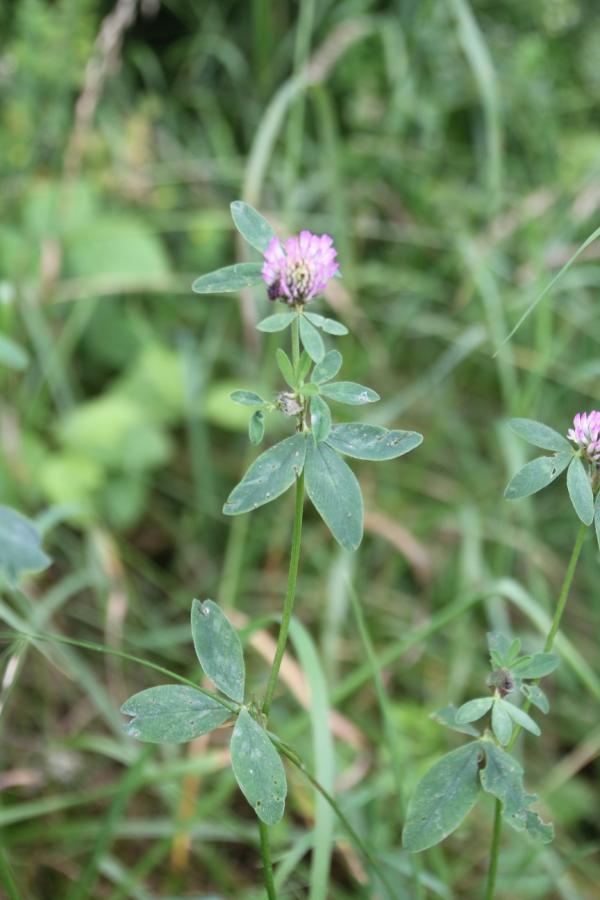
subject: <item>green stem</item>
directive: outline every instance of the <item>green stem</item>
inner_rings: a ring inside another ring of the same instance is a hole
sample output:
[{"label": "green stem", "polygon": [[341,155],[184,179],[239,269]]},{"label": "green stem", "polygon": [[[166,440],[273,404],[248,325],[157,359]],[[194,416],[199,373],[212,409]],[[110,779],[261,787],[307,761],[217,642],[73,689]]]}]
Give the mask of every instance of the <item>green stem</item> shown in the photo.
[{"label": "green stem", "polygon": [[268,900],[277,900],[277,895],[274,881],[271,857],[269,833],[268,826],[259,820],[259,825],[261,854],[263,862],[263,876]]},{"label": "green stem", "polygon": [[[556,608],[544,646],[544,652],[551,652],[561,621],[568,598],[579,558],[587,532],[587,526],[581,523],[564,577]],[[497,871],[502,824],[501,814],[502,810],[501,802],[497,800],[495,806],[494,823],[490,853],[490,859],[485,896],[485,900],[493,900]],[[513,748],[522,728],[517,725],[514,729],[510,740],[506,748],[508,753]],[[523,709],[526,713],[532,704],[529,700],[523,705]]]},{"label": "green stem", "polygon": [[275,655],[270,673],[262,709],[264,716],[268,718],[287,641],[290,623],[294,605],[296,590],[300,555],[304,499],[304,472],[298,476],[296,483],[296,497],[294,523],[287,589]]},{"label": "green stem", "polygon": [[291,327],[292,360],[293,366],[296,371],[299,362],[300,356],[299,322],[299,315],[298,313],[294,319],[293,319]]}]

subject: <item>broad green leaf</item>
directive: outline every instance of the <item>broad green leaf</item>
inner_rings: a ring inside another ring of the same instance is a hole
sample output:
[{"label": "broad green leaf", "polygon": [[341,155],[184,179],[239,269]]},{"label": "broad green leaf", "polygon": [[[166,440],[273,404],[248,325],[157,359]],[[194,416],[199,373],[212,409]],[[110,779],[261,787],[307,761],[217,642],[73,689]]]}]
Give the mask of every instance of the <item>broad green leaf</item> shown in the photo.
[{"label": "broad green leaf", "polygon": [[513,477],[504,492],[505,499],[510,500],[520,499],[531,495],[546,487],[560,475],[569,464],[573,454],[564,452],[551,457],[544,456],[534,459],[521,468]]},{"label": "broad green leaf", "polygon": [[319,314],[305,311],[303,314],[316,328],[321,328],[325,320],[325,317]]},{"label": "broad green leaf", "polygon": [[359,485],[353,473],[344,461],[325,443],[315,444],[310,440],[307,447],[305,472],[307,492],[312,502],[337,541],[347,550],[356,550],[362,540],[363,526],[363,504]]},{"label": "broad green leaf", "polygon": [[523,710],[504,700],[498,700],[497,703],[500,703],[516,724],[520,725],[520,726],[536,736],[539,736],[541,733],[540,729],[536,722]]},{"label": "broad green leaf", "polygon": [[121,708],[121,713],[134,717],[124,728],[128,735],[142,741],[154,743],[178,743],[190,741],[216,728],[225,722],[231,715],[230,711],[216,700],[190,687],[182,685],[162,685],[141,691],[127,700]]},{"label": "broad green leaf", "polygon": [[549,712],[549,702],[544,692],[538,685],[534,684],[523,683],[519,686],[521,691],[527,699],[543,713],[546,714]]},{"label": "broad green leaf", "polygon": [[343,362],[342,355],[336,350],[330,350],[315,367],[311,376],[311,380],[316,383],[321,384],[333,378],[339,371]]},{"label": "broad green leaf", "polygon": [[305,315],[299,316],[299,324],[300,338],[305,349],[315,363],[319,363],[323,358],[325,354],[325,347],[322,339],[319,333],[314,326],[310,323]]},{"label": "broad green leaf", "polygon": [[305,384],[299,389],[299,394],[300,392],[303,396],[314,397],[320,394],[320,390],[319,385],[310,382]]},{"label": "broad green leaf", "polygon": [[457,724],[465,724],[476,721],[484,716],[488,712],[492,705],[493,701],[493,697],[483,697],[471,700],[465,703],[458,708],[456,715],[456,720]]},{"label": "broad green leaf", "polygon": [[237,390],[232,392],[230,396],[233,401],[241,405],[254,406],[262,405],[266,402],[257,394],[251,391]]},{"label": "broad green leaf", "polygon": [[215,294],[240,291],[245,288],[253,286],[262,282],[262,265],[258,263],[238,263],[215,271],[199,277],[192,283],[192,291],[201,294]]},{"label": "broad green leaf", "polygon": [[596,494],[595,507],[595,528],[597,540],[600,549],[600,491]]},{"label": "broad green leaf", "polygon": [[331,429],[331,413],[329,407],[322,398],[318,396],[313,396],[310,401],[311,421],[311,426],[314,439],[318,443],[327,439]]},{"label": "broad green leaf", "polygon": [[231,213],[235,226],[247,242],[262,253],[265,252],[271,240],[275,235],[274,230],[264,217],[259,214],[254,208],[242,201],[236,201],[230,204]]},{"label": "broad green leaf", "polygon": [[281,820],[284,811],[287,786],[284,768],[280,757],[263,728],[255,721],[246,709],[241,709],[231,739],[231,758],[234,775],[243,794],[260,819],[267,825],[274,825]]},{"label": "broad green leaf", "polygon": [[303,382],[310,370],[312,363],[310,355],[305,351],[303,351],[300,358],[298,366],[297,377],[299,383]]},{"label": "broad green leaf", "polygon": [[512,721],[506,710],[503,707],[501,703],[497,701],[493,706],[491,719],[492,723],[492,729],[498,741],[504,746],[508,744],[511,738],[513,729]]},{"label": "broad green leaf", "polygon": [[343,381],[326,384],[322,388],[322,393],[329,398],[341,403],[349,405],[362,405],[378,401],[380,397],[375,391],[367,387],[351,382]]},{"label": "broad green leaf", "polygon": [[52,560],[46,554],[42,548],[40,535],[32,522],[14,509],[0,505],[0,573],[4,575],[10,585],[15,587],[22,575],[29,572],[34,573],[42,571],[50,565]]},{"label": "broad green leaf", "polygon": [[575,511],[582,522],[586,525],[591,525],[594,518],[594,501],[590,478],[580,458],[574,457],[569,467],[567,473],[567,486],[570,498]]},{"label": "broad green leaf", "polygon": [[265,428],[265,422],[264,413],[260,410],[256,410],[249,419],[249,438],[252,444],[257,445],[261,442],[264,436]]},{"label": "broad green leaf", "polygon": [[237,633],[218,605],[211,600],[207,600],[202,603],[195,599],[192,604],[191,621],[192,635],[196,653],[203,670],[219,690],[238,703],[244,702],[245,668],[242,647]]},{"label": "broad green leaf", "polygon": [[17,343],[7,336],[0,334],[0,365],[4,365],[16,371],[24,371],[27,367],[29,363],[29,357],[26,351]]},{"label": "broad green leaf", "polygon": [[337,336],[343,336],[349,333],[347,327],[335,320],[325,318],[325,319],[321,326],[322,330],[329,334]]},{"label": "broad green leaf", "polygon": [[572,454],[573,450],[567,439],[555,430],[543,424],[530,419],[520,418],[510,419],[508,423],[512,431],[534,446],[548,450],[570,452]]},{"label": "broad green leaf", "polygon": [[294,483],[304,466],[307,442],[305,434],[296,434],[285,439],[261,454],[249,468],[242,479],[229,496],[223,508],[223,512],[228,515],[238,515],[252,510],[279,497]]},{"label": "broad green leaf", "polygon": [[464,725],[456,723],[456,716],[457,708],[454,703],[449,705],[430,714],[430,718],[442,725],[451,729],[457,732],[466,734],[477,737],[481,734],[476,728],[468,724]]},{"label": "broad green leaf", "polygon": [[382,461],[399,457],[409,452],[421,444],[423,440],[423,436],[415,432],[392,430],[377,426],[360,423],[336,424],[332,429],[328,439],[329,445],[339,452],[357,459]]},{"label": "broad green leaf", "polygon": [[418,852],[429,848],[443,840],[457,828],[475,804],[479,791],[478,766],[481,753],[480,741],[474,741],[447,754],[429,770],[419,783],[409,803],[406,822],[403,832],[403,846],[411,852]]},{"label": "broad green leaf", "polygon": [[282,313],[277,313],[269,316],[259,322],[256,327],[260,331],[268,333],[272,333],[285,330],[293,321],[297,314],[294,312],[286,312]]},{"label": "broad green leaf", "polygon": [[523,784],[523,770],[516,760],[490,740],[483,740],[480,745],[485,751],[486,764],[480,771],[481,784],[485,791],[500,800],[502,807],[502,816],[516,831],[526,831],[533,837],[544,842],[552,840],[553,834],[553,826],[543,823],[529,807],[538,798],[525,792]]},{"label": "broad green leaf", "polygon": [[292,388],[296,388],[296,382],[294,369],[290,360],[286,353],[281,347],[276,350],[276,359],[278,367],[286,383]]},{"label": "broad green leaf", "polygon": [[515,662],[510,669],[521,678],[532,679],[542,678],[553,672],[557,667],[559,663],[559,658],[556,654],[540,652],[528,657],[523,657]]}]

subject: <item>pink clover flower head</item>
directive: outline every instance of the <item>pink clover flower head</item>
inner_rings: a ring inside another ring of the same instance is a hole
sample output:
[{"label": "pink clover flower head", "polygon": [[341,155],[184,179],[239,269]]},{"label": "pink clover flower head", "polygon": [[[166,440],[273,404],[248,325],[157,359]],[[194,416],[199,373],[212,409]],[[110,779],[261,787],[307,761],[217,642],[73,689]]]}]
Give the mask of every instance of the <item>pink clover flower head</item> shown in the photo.
[{"label": "pink clover flower head", "polygon": [[332,238],[326,234],[319,236],[303,229],[299,235],[290,238],[282,245],[276,236],[272,238],[264,255],[264,264],[262,270],[262,276],[268,287],[269,299],[274,300],[279,299],[290,305],[305,304],[323,291],[328,282],[340,268],[335,260],[337,255]]},{"label": "pink clover flower head", "polygon": [[600,411],[594,410],[589,413],[578,413],[574,418],[574,427],[568,431],[567,437],[583,450],[588,460],[594,463],[600,463]]}]

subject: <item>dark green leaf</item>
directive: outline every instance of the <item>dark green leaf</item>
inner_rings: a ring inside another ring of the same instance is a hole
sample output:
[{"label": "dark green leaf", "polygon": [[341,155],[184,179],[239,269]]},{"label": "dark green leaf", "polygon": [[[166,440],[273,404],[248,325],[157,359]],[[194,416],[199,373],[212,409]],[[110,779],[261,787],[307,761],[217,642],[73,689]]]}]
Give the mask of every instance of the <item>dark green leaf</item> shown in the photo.
[{"label": "dark green leaf", "polygon": [[523,769],[510,755],[490,741],[486,740],[480,742],[485,751],[486,765],[480,771],[481,783],[485,791],[501,801],[503,818],[518,831],[526,831],[533,837],[544,842],[552,840],[553,834],[553,826],[542,823],[538,815],[528,808],[537,798],[526,793],[523,786]]},{"label": "dark green leaf", "polygon": [[263,728],[255,721],[246,709],[241,709],[231,739],[231,760],[235,777],[242,792],[261,820],[268,825],[274,825],[281,820],[284,810],[287,787],[285,773],[281,759]]},{"label": "dark green leaf", "polygon": [[130,698],[122,705],[121,712],[134,718],[125,726],[126,734],[141,741],[153,743],[177,743],[190,741],[216,728],[225,722],[231,715],[230,711],[217,701],[192,688],[181,685],[163,685],[143,690]]},{"label": "dark green leaf", "polygon": [[315,507],[336,539],[345,549],[355,550],[361,542],[363,530],[363,506],[361,492],[356,478],[345,462],[325,442],[315,445],[313,441],[308,441],[305,472],[307,492]]},{"label": "dark green leaf", "polygon": [[500,702],[496,701],[492,711],[492,729],[498,741],[504,746],[508,744],[511,738],[513,729],[512,720]]},{"label": "dark green leaf", "polygon": [[32,522],[14,509],[0,505],[0,571],[11,585],[15,586],[22,575],[28,572],[39,572],[45,569],[51,564],[51,560],[42,549],[40,535]]},{"label": "dark green leaf", "polygon": [[242,647],[237,633],[218,605],[211,600],[207,600],[202,603],[195,599],[192,604],[191,623],[193,641],[196,653],[203,670],[219,690],[238,703],[244,702],[245,668]]},{"label": "dark green leaf", "polygon": [[263,412],[260,410],[256,410],[249,419],[249,438],[252,444],[257,445],[261,442],[264,436],[265,428],[265,418]]},{"label": "dark green leaf", "polygon": [[545,677],[555,670],[559,663],[559,658],[556,654],[540,652],[528,657],[523,657],[515,662],[511,667],[512,671],[521,678],[534,679]]},{"label": "dark green leaf", "polygon": [[279,348],[276,351],[276,358],[277,364],[284,379],[291,388],[296,388],[296,382],[294,369],[289,358],[283,349]]},{"label": "dark green leaf", "polygon": [[342,355],[336,350],[330,350],[315,367],[312,374],[311,381],[321,384],[333,378],[339,371],[343,362]]},{"label": "dark green leaf", "polygon": [[282,313],[277,313],[269,316],[259,322],[256,327],[260,332],[272,333],[285,330],[293,321],[297,314],[294,312],[284,312]]},{"label": "dark green leaf", "polygon": [[265,401],[257,394],[251,391],[237,390],[230,395],[232,400],[237,403],[243,405],[252,406],[263,405]]},{"label": "dark green leaf", "polygon": [[230,209],[235,226],[247,242],[262,253],[265,252],[271,240],[275,235],[272,227],[254,208],[242,201],[236,201],[231,204]]},{"label": "dark green leaf", "polygon": [[534,446],[547,450],[562,451],[573,453],[573,450],[567,439],[553,429],[541,423],[529,419],[519,418],[509,420],[508,424],[512,431]]},{"label": "dark green leaf", "polygon": [[403,833],[403,845],[411,852],[418,852],[433,846],[443,840],[457,828],[475,804],[479,791],[478,766],[481,753],[480,741],[474,741],[447,754],[429,770],[417,786],[416,790],[409,803],[407,818]]},{"label": "dark green leaf", "polygon": [[531,495],[546,487],[560,475],[569,464],[572,458],[572,453],[560,453],[552,457],[539,457],[531,461],[524,466],[513,476],[506,489],[504,495],[506,499],[511,500],[520,499]]},{"label": "dark green leaf", "polygon": [[590,478],[580,458],[574,457],[569,467],[567,473],[567,486],[570,498],[575,511],[582,522],[586,525],[591,525],[594,518],[594,501]]},{"label": "dark green leaf", "polygon": [[456,720],[457,724],[467,724],[471,722],[476,721],[484,716],[488,712],[492,705],[493,701],[492,697],[483,697],[470,700],[458,708],[456,715]]},{"label": "dark green leaf", "polygon": [[457,732],[467,734],[473,736],[478,737],[480,733],[476,728],[471,725],[461,725],[456,722],[456,716],[457,708],[454,703],[449,705],[431,714],[430,718],[439,723]]},{"label": "dark green leaf", "polygon": [[305,315],[299,316],[299,326],[300,336],[303,345],[307,352],[315,363],[319,363],[323,358],[325,354],[325,347],[322,339],[319,333],[314,326],[310,323]]},{"label": "dark green leaf", "polygon": [[321,397],[317,396],[311,398],[310,408],[311,412],[311,426],[314,438],[317,443],[325,440],[328,436],[331,429],[331,413],[329,407]]},{"label": "dark green leaf", "polygon": [[343,381],[327,384],[322,387],[322,393],[329,398],[348,405],[362,405],[378,401],[380,397],[375,391],[362,385],[351,382]]},{"label": "dark green leaf", "polygon": [[329,445],[339,452],[358,459],[383,461],[399,457],[407,453],[421,444],[423,439],[421,434],[414,432],[395,430],[389,430],[385,428],[361,423],[336,424],[332,429],[328,441]]},{"label": "dark green leaf", "polygon": [[263,281],[261,271],[262,267],[261,263],[240,263],[222,268],[211,273],[201,276],[195,280],[192,286],[193,291],[200,294],[215,294],[240,291],[245,288],[253,286]]},{"label": "dark green leaf", "polygon": [[238,515],[252,510],[279,497],[293,484],[303,468],[307,443],[305,434],[295,434],[270,448],[259,456],[247,471],[241,481],[233,490],[223,508],[223,512],[228,515]]}]

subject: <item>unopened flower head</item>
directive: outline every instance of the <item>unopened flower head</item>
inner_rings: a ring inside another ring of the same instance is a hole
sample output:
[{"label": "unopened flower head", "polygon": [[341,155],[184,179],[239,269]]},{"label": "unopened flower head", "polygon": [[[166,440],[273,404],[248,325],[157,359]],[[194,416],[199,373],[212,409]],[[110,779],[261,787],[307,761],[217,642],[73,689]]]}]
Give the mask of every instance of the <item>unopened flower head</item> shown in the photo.
[{"label": "unopened flower head", "polygon": [[328,282],[340,268],[335,260],[337,253],[331,237],[326,234],[319,236],[303,229],[300,234],[285,241],[283,245],[276,237],[272,238],[264,255],[263,278],[268,286],[270,300],[280,299],[290,305],[304,304],[322,292]]},{"label": "unopened flower head", "polygon": [[567,437],[576,444],[579,448],[584,450],[584,454],[590,462],[600,463],[600,411],[594,410],[589,413],[579,413],[574,418],[574,427],[568,431]]}]

